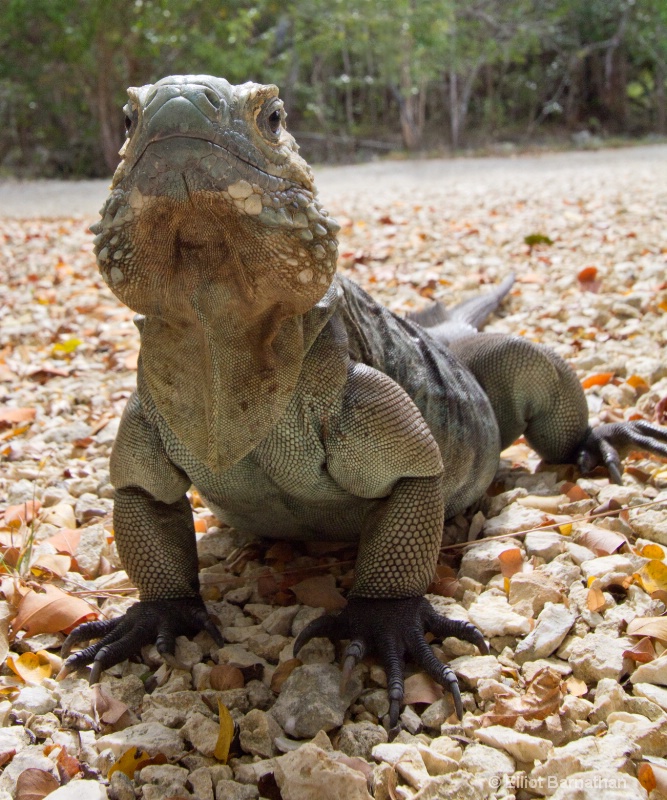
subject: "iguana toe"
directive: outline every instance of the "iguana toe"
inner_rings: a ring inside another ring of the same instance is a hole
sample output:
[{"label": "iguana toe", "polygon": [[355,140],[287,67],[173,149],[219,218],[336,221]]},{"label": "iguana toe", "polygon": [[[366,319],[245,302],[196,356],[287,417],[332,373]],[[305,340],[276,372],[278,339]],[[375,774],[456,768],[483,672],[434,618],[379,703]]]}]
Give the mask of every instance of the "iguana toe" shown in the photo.
[{"label": "iguana toe", "polygon": [[400,708],[404,695],[404,670],[406,658],[411,659],[452,695],[457,716],[462,718],[463,708],[457,679],[451,668],[438,660],[425,638],[425,632],[431,632],[440,638],[455,636],[475,644],[483,654],[488,653],[488,647],[480,631],[470,623],[448,619],[438,614],[424,597],[380,600],[354,597],[350,599],[347,607],[338,615],[326,615],[315,620],[300,633],[294,645],[295,656],[307,641],[317,636],[351,640],[343,655],[343,682],[345,683],[355,665],[369,652],[379,656],[387,674],[387,687],[390,704],[389,713],[389,726],[394,733],[397,729]]},{"label": "iguana toe", "polygon": [[611,482],[619,485],[622,481],[622,471],[621,457],[618,451],[631,449],[644,450],[667,458],[667,428],[652,424],[644,420],[604,424],[589,430],[577,454],[577,462],[581,471],[585,474],[591,471],[600,463],[608,468]]},{"label": "iguana toe", "polygon": [[[224,642],[220,633],[211,621],[200,597],[170,600],[141,601],[134,605],[121,618],[87,623],[78,627],[67,637],[62,649],[63,656],[67,656],[60,678],[75,670],[92,663],[89,679],[91,684],[97,682],[102,671],[138,653],[144,645],[155,643],[158,650],[165,657],[173,656],[178,635],[192,636],[205,629],[220,647]],[[94,638],[100,640],[69,656],[72,646]]]}]

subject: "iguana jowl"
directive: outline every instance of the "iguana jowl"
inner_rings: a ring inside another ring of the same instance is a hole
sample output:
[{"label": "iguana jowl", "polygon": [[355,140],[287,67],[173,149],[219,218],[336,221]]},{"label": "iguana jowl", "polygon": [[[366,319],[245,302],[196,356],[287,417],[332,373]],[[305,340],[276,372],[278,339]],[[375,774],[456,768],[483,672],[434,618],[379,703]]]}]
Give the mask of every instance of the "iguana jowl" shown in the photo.
[{"label": "iguana jowl", "polygon": [[522,433],[541,456],[553,462],[578,461],[586,469],[603,460],[618,481],[621,464],[614,448],[629,443],[667,456],[667,431],[641,422],[589,428],[586,401],[573,371],[553,353],[522,339],[496,335],[466,335],[445,346],[449,334],[438,313],[414,321],[400,319],[335,271],[337,226],[316,200],[312,174],[284,126],[284,112],[275,86],[236,85],[208,76],[174,76],[129,92],[126,114],[128,136],[100,222],[93,226],[99,269],[116,296],[140,314],[141,345],[137,390],[128,402],[112,454],[111,475],[116,491],[114,525],[121,560],[140,591],[140,602],[119,619],[82,625],[69,638],[65,647],[99,636],[101,640],[67,659],[69,669],[93,662],[92,677],[153,641],[162,653],[173,652],[176,636],[206,629],[221,642],[199,595],[194,527],[186,491],[194,484],[218,517],[236,528],[266,536],[360,541],[354,582],[345,611],[317,619],[297,639],[295,651],[316,634],[351,639],[344,658],[347,670],[367,652],[377,651],[387,670],[391,725],[395,727],[403,694],[403,659],[411,657],[452,692],[459,715],[463,712],[455,675],[435,657],[423,634],[465,638],[487,651],[482,635],[471,625],[443,618],[422,597],[434,573],[445,518],[463,510],[484,493],[497,468],[500,451]]}]

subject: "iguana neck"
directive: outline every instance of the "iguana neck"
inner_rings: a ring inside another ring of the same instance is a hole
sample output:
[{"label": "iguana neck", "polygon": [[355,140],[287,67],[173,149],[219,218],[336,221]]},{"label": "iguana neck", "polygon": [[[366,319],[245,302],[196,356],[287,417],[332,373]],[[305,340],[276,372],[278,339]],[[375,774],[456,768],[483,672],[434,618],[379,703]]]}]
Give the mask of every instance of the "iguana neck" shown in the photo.
[{"label": "iguana neck", "polygon": [[334,311],[338,295],[338,286],[333,284],[326,295],[306,315],[288,315],[281,306],[270,307],[259,317],[249,318],[236,306],[213,318],[194,306],[194,312],[186,325],[182,318],[176,324],[161,317],[143,317],[136,322],[142,336],[138,381],[140,395],[146,391],[161,416],[177,438],[197,459],[216,472],[227,470],[252,450],[269,432],[283,414],[295,390],[307,351],[317,335]]}]

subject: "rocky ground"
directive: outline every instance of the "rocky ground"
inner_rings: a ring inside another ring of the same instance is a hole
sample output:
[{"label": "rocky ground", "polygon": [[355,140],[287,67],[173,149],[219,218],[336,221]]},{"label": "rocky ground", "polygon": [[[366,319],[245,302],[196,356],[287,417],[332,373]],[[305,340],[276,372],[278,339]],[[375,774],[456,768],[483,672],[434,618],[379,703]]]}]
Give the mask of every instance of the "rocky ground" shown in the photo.
[{"label": "rocky ground", "polygon": [[[64,187],[0,184],[0,498],[1,600],[0,605],[0,798],[76,798],[242,800],[249,798],[414,800],[508,798],[667,798],[667,566],[667,463],[630,452],[622,486],[610,485],[604,472],[581,478],[571,467],[543,466],[521,441],[506,450],[495,481],[477,507],[446,525],[442,557],[430,599],[439,610],[478,625],[492,645],[488,657],[451,638],[433,647],[459,676],[466,715],[458,723],[450,699],[423,674],[409,672],[401,733],[390,744],[385,727],[388,706],[383,669],[370,659],[359,666],[342,694],[336,648],[326,640],[314,640],[293,658],[293,637],[324,609],[341,608],[353,575],[354,549],[247,541],[219,524],[193,491],[203,592],[227,642],[219,649],[207,635],[180,641],[175,662],[165,665],[151,646],[138,661],[109,670],[93,689],[80,673],[55,682],[63,633],[83,619],[120,614],[134,598],[113,541],[108,459],[120,415],[135,382],[138,339],[129,311],[121,307],[97,275],[88,227],[105,193],[99,183]],[[322,200],[341,223],[340,268],[396,311],[415,309],[434,297],[458,301],[515,271],[516,285],[490,328],[549,344],[572,363],[584,383],[593,420],[645,419],[667,424],[667,147],[528,158],[394,163],[321,171]]]}]

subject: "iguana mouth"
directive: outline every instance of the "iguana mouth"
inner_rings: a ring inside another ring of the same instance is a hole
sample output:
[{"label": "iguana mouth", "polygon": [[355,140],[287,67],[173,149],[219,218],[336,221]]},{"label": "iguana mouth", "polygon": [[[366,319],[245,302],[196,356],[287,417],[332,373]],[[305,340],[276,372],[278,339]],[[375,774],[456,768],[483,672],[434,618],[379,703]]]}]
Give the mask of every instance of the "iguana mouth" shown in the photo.
[{"label": "iguana mouth", "polygon": [[206,142],[216,151],[220,151],[221,158],[228,158],[244,164],[251,169],[264,184],[263,188],[274,191],[299,190],[310,192],[309,188],[303,184],[284,178],[279,178],[267,172],[246,158],[244,158],[236,152],[214,141],[210,137],[192,134],[179,133],[159,136],[147,142],[145,146],[130,169],[130,173],[136,169],[148,151],[155,145],[168,140],[196,140]]}]

